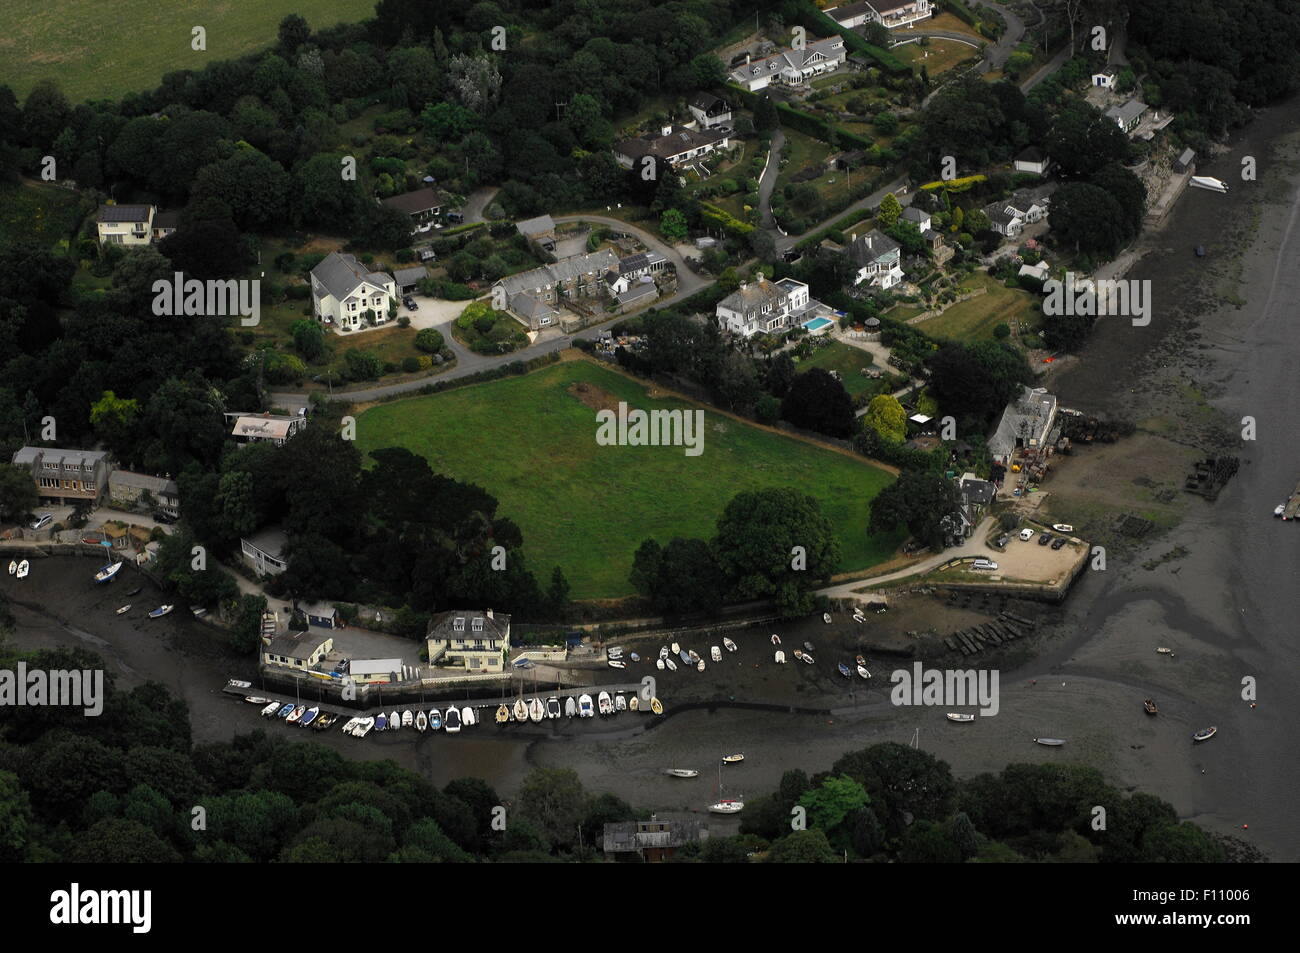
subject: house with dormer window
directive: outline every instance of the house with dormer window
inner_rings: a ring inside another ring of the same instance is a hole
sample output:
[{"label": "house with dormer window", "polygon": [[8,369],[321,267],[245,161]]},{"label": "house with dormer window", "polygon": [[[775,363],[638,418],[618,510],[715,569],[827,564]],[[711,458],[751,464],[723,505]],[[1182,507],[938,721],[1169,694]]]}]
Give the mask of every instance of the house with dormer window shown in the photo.
[{"label": "house with dormer window", "polygon": [[340,331],[355,331],[367,326],[366,312],[372,312],[375,325],[386,323],[396,300],[396,285],[393,276],[383,272],[372,272],[353,255],[332,252],[311,270],[311,281],[314,313],[318,320]]},{"label": "house with dormer window", "polygon": [[747,337],[755,334],[776,333],[795,326],[818,315],[825,306],[811,298],[808,285],[790,278],[785,278],[772,282],[760,274],[755,281],[741,284],[737,290],[719,302],[715,312],[721,326],[732,333]]},{"label": "house with dormer window", "polygon": [[824,40],[808,41],[803,49],[791,49],[760,59],[751,59],[743,65],[731,70],[729,76],[730,81],[750,91],[761,90],[774,83],[800,88],[813,77],[834,70],[845,62],[847,55],[843,37],[835,36]]},{"label": "house with dormer window", "polygon": [[435,615],[430,620],[427,632],[427,650],[430,664],[457,666],[474,673],[503,673],[510,646],[510,616],[487,610],[453,610]]}]

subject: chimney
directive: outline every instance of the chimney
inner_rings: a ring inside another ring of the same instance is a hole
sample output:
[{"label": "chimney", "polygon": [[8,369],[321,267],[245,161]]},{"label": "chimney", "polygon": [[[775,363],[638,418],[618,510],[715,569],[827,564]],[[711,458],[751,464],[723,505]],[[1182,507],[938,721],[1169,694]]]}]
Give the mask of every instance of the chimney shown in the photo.
[{"label": "chimney", "polygon": [[662,128],[662,136],[669,136],[672,131],[672,125],[664,125]]},{"label": "chimney", "polygon": [[488,608],[485,614],[488,619],[493,619],[494,617],[493,610],[490,608]]}]

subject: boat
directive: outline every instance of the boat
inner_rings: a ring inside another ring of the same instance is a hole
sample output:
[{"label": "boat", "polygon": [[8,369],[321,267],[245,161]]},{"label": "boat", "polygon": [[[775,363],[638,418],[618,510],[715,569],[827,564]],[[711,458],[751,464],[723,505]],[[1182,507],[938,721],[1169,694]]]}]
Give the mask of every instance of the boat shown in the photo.
[{"label": "boat", "polygon": [[814,645],[809,641],[805,641],[803,644],[803,648],[805,652],[814,652]]},{"label": "boat", "polygon": [[402,725],[401,714],[399,711],[395,710],[388,715],[388,722],[389,730],[396,730],[400,729]]},{"label": "boat", "polygon": [[614,697],[614,709],[616,713],[626,710],[628,705],[626,697],[621,692]]},{"label": "boat", "polygon": [[792,651],[793,656],[797,659],[802,660],[804,654],[802,650],[797,648]]},{"label": "boat", "polygon": [[656,660],[656,665],[657,669],[661,671],[665,669],[665,660],[662,658]]},{"label": "boat", "polygon": [[697,671],[701,672],[705,671],[706,667],[705,661],[701,659],[696,663],[696,667]]},{"label": "boat", "polygon": [[814,664],[814,659],[812,655],[807,652],[804,652],[801,660],[806,664],[810,665]]},{"label": "boat", "polygon": [[827,624],[831,624],[832,620],[831,614],[828,612],[823,614],[823,621]]},{"label": "boat", "polygon": [[346,734],[352,734],[354,729],[361,719],[357,717],[353,717],[343,724],[341,731]]},{"label": "boat", "polygon": [[653,714],[658,715],[662,715],[664,711],[664,707],[657,697],[651,699],[650,707]]},{"label": "boat", "polygon": [[443,729],[443,717],[441,712],[437,709],[432,709],[429,713],[429,723],[430,729],[435,731]]},{"label": "boat", "polygon": [[302,717],[298,721],[299,727],[306,727],[312,724],[320,714],[319,707],[313,707],[304,713]]},{"label": "boat", "polygon": [[852,672],[849,666],[841,662],[842,663],[837,663],[837,668],[841,675],[847,678],[851,678]]},{"label": "boat", "polygon": [[1159,647],[1155,650],[1160,654],[1172,656],[1175,654],[1171,648],[1163,647]]},{"label": "boat", "polygon": [[189,608],[191,612],[196,618],[201,618],[207,614],[207,608],[200,606],[193,606]]},{"label": "boat", "polygon": [[716,663],[721,661],[722,657],[720,646],[715,645],[710,648],[710,654],[712,661]]},{"label": "boat", "polygon": [[722,762],[725,764],[732,764],[742,762],[744,759],[744,755],[740,753],[736,753],[727,755],[722,758]]},{"label": "boat", "polygon": [[288,723],[297,723],[306,712],[306,706],[300,705],[293,709],[289,715],[284,719]]},{"label": "boat", "polygon": [[271,699],[259,696],[245,696],[244,700],[246,703],[264,706],[272,701]]},{"label": "boat", "polygon": [[355,737],[362,738],[366,736],[371,730],[377,727],[375,718],[367,717],[359,720],[356,726],[354,726],[352,733]]},{"label": "boat", "polygon": [[315,721],[313,725],[313,730],[321,731],[329,728],[336,721],[339,716],[327,712],[321,714]]},{"label": "boat", "polygon": [[586,718],[594,716],[592,697],[588,694],[582,694],[578,700],[578,705],[580,717]]},{"label": "boat", "polygon": [[455,707],[450,707],[446,710],[444,726],[447,733],[458,733],[462,728],[460,714]]},{"label": "boat", "polygon": [[1158,708],[1153,699],[1145,699],[1143,703],[1144,709],[1148,715],[1158,715]]},{"label": "boat", "polygon": [[15,571],[16,578],[21,579],[26,578],[30,570],[30,565],[28,560],[24,559],[17,564]]},{"label": "boat", "polygon": [[1226,193],[1229,189],[1228,185],[1218,178],[1207,176],[1192,176],[1189,183],[1191,186],[1221,193]]},{"label": "boat", "polygon": [[640,700],[637,695],[634,694],[628,701],[628,710],[637,711],[640,709]]},{"label": "boat", "polygon": [[640,661],[640,656],[634,652],[629,655],[630,660],[635,663]]},{"label": "boat", "polygon": [[975,721],[975,715],[966,713],[954,713],[950,712],[946,714],[948,720],[959,723],[967,723]]},{"label": "boat", "polygon": [[607,657],[615,658],[619,658],[623,655],[624,649],[620,646],[615,646],[607,648]]},{"label": "boat", "polygon": [[1217,727],[1212,726],[1200,730],[1193,734],[1192,738],[1195,742],[1199,742],[1207,740],[1213,737],[1217,732]]},{"label": "boat", "polygon": [[728,638],[724,638],[723,641],[724,646],[728,652],[737,652],[737,647],[736,643]]},{"label": "boat", "polygon": [[127,597],[132,597],[142,592],[143,587],[138,586],[128,591],[126,594]]},{"label": "boat", "polygon": [[683,664],[690,666],[694,664],[694,661],[689,653],[685,650],[680,650],[678,656]]},{"label": "boat", "polygon": [[1194,250],[1196,257],[1204,257],[1205,253],[1205,249],[1203,245],[1198,244]]},{"label": "boat", "polygon": [[865,666],[866,662],[865,657],[860,654],[855,656],[855,661],[856,665],[861,666]]},{"label": "boat", "polygon": [[613,706],[610,694],[606,691],[602,690],[598,695],[597,702],[600,715],[608,715],[613,713]]},{"label": "boat", "polygon": [[669,658],[664,661],[670,671],[677,671],[677,666],[675,662],[672,658]]},{"label": "boat", "polygon": [[165,605],[162,605],[148,613],[148,618],[160,618],[165,616],[172,612],[174,606],[169,604]]},{"label": "boat", "polygon": [[1052,524],[1052,529],[1058,532],[1065,533],[1073,533],[1074,529],[1070,524],[1059,523],[1057,524]]},{"label": "boat", "polygon": [[[736,798],[728,798],[724,796],[724,789],[722,779],[722,765],[718,767],[718,800],[709,806],[709,812],[717,814],[734,814],[740,812],[744,806],[743,800]],[[732,755],[728,757],[744,757]],[[724,758],[725,763],[728,758]]]},{"label": "boat", "polygon": [[11,560],[8,565],[8,569],[7,570],[9,575],[15,575],[17,568],[17,561]]},{"label": "boat", "polygon": [[283,719],[289,716],[293,711],[295,706],[292,703],[288,703],[278,708],[275,713],[275,717]]},{"label": "boat", "polygon": [[693,769],[672,768],[664,770],[666,775],[681,778],[693,778],[698,776],[699,772]]},{"label": "boat", "polygon": [[374,726],[376,731],[386,731],[388,728],[388,716],[382,712],[376,717]]},{"label": "boat", "polygon": [[552,696],[546,700],[546,717],[549,719],[559,718],[562,713],[562,708],[558,697]]},{"label": "boat", "polygon": [[545,715],[543,703],[538,698],[534,698],[528,705],[528,711],[530,719],[534,722],[541,722]]},{"label": "boat", "polygon": [[576,700],[571,696],[566,696],[564,703],[564,712],[566,717],[569,718],[575,717],[578,713],[578,708]]},{"label": "boat", "polygon": [[118,608],[114,613],[118,615],[122,615],[129,611],[132,607],[131,603]]},{"label": "boat", "polygon": [[608,662],[609,667],[617,669],[626,669],[626,663],[619,659],[609,659]]},{"label": "boat", "polygon": [[870,672],[864,665],[858,665],[855,670],[859,676],[865,680],[869,680],[872,677]]},{"label": "boat", "polygon": [[676,642],[672,642],[670,648],[672,654],[678,654],[681,650],[680,644]]},{"label": "boat", "polygon": [[785,653],[779,650],[774,653],[774,661],[778,664],[785,664],[786,660]]},{"label": "boat", "polygon": [[661,660],[667,658],[669,651],[668,646],[662,646],[659,652],[659,657]]},{"label": "boat", "polygon": [[510,711],[508,706],[503,704],[498,707],[495,716],[495,720],[497,724],[506,724],[510,719]]},{"label": "boat", "polygon": [[688,650],[687,655],[688,659],[691,664],[697,663],[701,660],[701,656],[693,650]]},{"label": "boat", "polygon": [[1033,740],[1040,745],[1051,746],[1061,746],[1065,744],[1065,739],[1043,738],[1034,738]]},{"label": "boat", "polygon": [[464,706],[460,712],[462,724],[465,728],[473,726],[478,722],[476,711],[470,706]]},{"label": "boat", "polygon": [[415,726],[418,731],[423,732],[427,731],[428,727],[428,718],[426,712],[422,710],[419,710],[415,717]]},{"label": "boat", "polygon": [[262,709],[261,714],[264,717],[269,717],[275,713],[280,707],[280,703],[272,701]]},{"label": "boat", "polygon": [[93,580],[97,583],[105,583],[113,580],[124,564],[124,561],[118,561],[102,567],[95,575]]},{"label": "boat", "polygon": [[404,727],[412,727],[414,723],[414,716],[411,710],[404,710],[401,715],[401,725]]},{"label": "boat", "polygon": [[528,703],[521,697],[514,703],[513,710],[515,720],[521,722],[528,720]]},{"label": "boat", "polygon": [[773,634],[771,637],[771,643],[776,646],[781,645],[781,640],[778,634]]}]

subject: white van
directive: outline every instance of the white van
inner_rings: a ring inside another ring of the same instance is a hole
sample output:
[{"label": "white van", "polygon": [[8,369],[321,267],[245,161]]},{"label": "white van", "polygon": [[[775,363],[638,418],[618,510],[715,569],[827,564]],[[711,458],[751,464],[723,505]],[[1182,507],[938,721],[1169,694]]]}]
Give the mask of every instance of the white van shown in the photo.
[{"label": "white van", "polygon": [[1019,534],[1019,539],[1022,541],[1030,541],[1035,536],[1035,530],[1031,528],[1024,528]]},{"label": "white van", "polygon": [[996,571],[998,568],[998,564],[991,560],[984,558],[977,558],[972,565],[973,569],[979,571]]}]

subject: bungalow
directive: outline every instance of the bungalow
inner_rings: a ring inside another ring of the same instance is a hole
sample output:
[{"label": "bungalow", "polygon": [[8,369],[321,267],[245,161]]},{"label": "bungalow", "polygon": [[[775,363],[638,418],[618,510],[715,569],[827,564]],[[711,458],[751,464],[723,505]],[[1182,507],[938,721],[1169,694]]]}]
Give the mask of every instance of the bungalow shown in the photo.
[{"label": "bungalow", "polygon": [[249,537],[241,538],[241,553],[246,565],[260,575],[279,575],[287,569],[287,559],[285,555],[287,536],[282,530],[268,529]]},{"label": "bungalow", "polygon": [[180,213],[176,211],[160,211],[154,215],[152,226],[152,241],[157,242],[175,232],[179,224]]},{"label": "bungalow", "polygon": [[900,219],[914,225],[923,233],[932,228],[932,221],[931,214],[914,206],[908,206],[902,209]]},{"label": "bungalow", "polygon": [[379,204],[385,207],[394,209],[406,215],[415,223],[423,223],[430,222],[440,214],[447,201],[445,193],[431,187],[427,187],[397,195],[380,200]]},{"label": "bungalow", "polygon": [[850,260],[857,268],[854,284],[866,282],[869,286],[887,290],[902,282],[904,277],[901,267],[901,248],[898,243],[875,228],[863,235],[854,238],[845,249]]},{"label": "bungalow", "polygon": [[177,484],[172,479],[114,469],[109,475],[108,484],[109,498],[112,504],[119,508],[132,509],[139,505],[153,506],[171,517],[179,517],[179,493]]},{"label": "bungalow", "polygon": [[902,28],[933,15],[932,0],[864,0],[823,11],[843,27],[853,29],[875,22],[880,23],[890,29]]},{"label": "bungalow", "polygon": [[997,233],[1007,237],[1017,237],[1023,229],[1024,222],[1015,209],[1004,202],[996,202],[985,206],[983,210],[990,223],[990,228]]},{"label": "bungalow", "polygon": [[773,283],[760,273],[756,282],[742,283],[738,289],[718,303],[715,313],[722,327],[734,334],[748,336],[758,333],[771,333],[793,326],[799,319],[821,308],[820,303],[810,298],[808,285],[790,278],[783,278]]},{"label": "bungalow", "polygon": [[103,495],[111,468],[107,452],[24,446],[14,453],[10,462],[15,466],[27,469],[36,485],[39,497],[44,504],[58,503],[67,504],[90,503],[97,504]]},{"label": "bungalow", "polygon": [[100,205],[96,221],[98,238],[100,244],[139,245],[149,245],[153,239],[153,225],[156,209],[154,205]]},{"label": "bungalow", "polygon": [[353,681],[365,684],[385,684],[402,680],[405,669],[404,664],[400,658],[389,658],[387,659],[353,659],[348,662],[347,676]]},{"label": "bungalow", "polygon": [[[561,297],[592,298],[608,293],[603,279],[609,271],[617,267],[619,259],[611,249],[602,250],[568,258],[500,279],[493,286],[495,298],[499,289],[508,305],[509,312],[533,331],[551,323],[547,311],[554,312],[550,306],[558,303]],[[539,310],[527,297],[549,307]],[[518,296],[525,296],[517,302]],[[517,303],[522,310],[516,310]]]},{"label": "bungalow", "polygon": [[752,60],[730,72],[729,81],[752,92],[763,89],[775,82],[791,86],[801,86],[812,77],[835,69],[844,63],[847,55],[843,38],[836,36],[827,39],[808,42],[803,50],[790,49],[761,59]]},{"label": "bungalow", "polygon": [[1109,108],[1104,115],[1116,123],[1122,132],[1129,133],[1139,124],[1141,118],[1148,108],[1147,105],[1135,99],[1131,99],[1123,104]]},{"label": "bungalow", "polygon": [[984,206],[983,211],[989,220],[992,230],[1007,237],[1017,237],[1025,225],[1040,222],[1048,213],[1049,199],[1045,196],[1037,196],[1028,190],[1021,189],[1015,192],[1010,198]]},{"label": "bungalow", "polygon": [[1018,172],[1040,175],[1045,175],[1050,164],[1050,158],[1035,146],[1029,146],[1016,156],[1014,160],[1014,168]]},{"label": "bungalow", "polygon": [[1040,261],[1037,265],[1022,264],[1019,270],[1018,275],[1022,277],[1030,277],[1040,281],[1045,281],[1050,273],[1050,267],[1046,261]]},{"label": "bungalow", "polygon": [[688,107],[700,129],[707,130],[718,126],[731,124],[732,118],[732,110],[730,104],[715,95],[705,92],[699,92],[689,104]]},{"label": "bungalow", "polygon": [[651,134],[622,141],[614,146],[614,157],[619,164],[628,169],[637,168],[637,163],[647,156],[663,161],[673,167],[701,158],[717,150],[726,149],[729,144],[729,134],[718,128],[710,128],[699,131],[676,125],[664,125],[658,135]]},{"label": "bungalow", "polygon": [[234,419],[231,435],[237,443],[270,442],[280,447],[290,438],[306,427],[306,416],[296,415],[292,416],[274,415],[269,413],[257,414],[249,414],[227,411],[224,415],[228,421]]},{"label": "bungalow", "polygon": [[317,319],[340,330],[355,331],[365,326],[367,312],[372,313],[375,324],[381,324],[388,320],[390,310],[395,308],[396,288],[393,276],[383,272],[371,272],[354,255],[332,252],[311,270],[311,283],[315,314]]},{"label": "bungalow", "polygon": [[1113,67],[1108,66],[1092,74],[1092,86],[1110,89],[1114,89],[1117,83],[1118,73]]},{"label": "bungalow", "polygon": [[266,666],[279,666],[304,671],[314,668],[333,648],[332,638],[324,637],[306,632],[280,634],[262,647],[262,664]]},{"label": "bungalow", "polygon": [[461,666],[468,671],[502,673],[510,647],[510,615],[497,614],[488,608],[484,611],[470,610],[453,610],[435,615],[430,620],[427,632],[428,657],[430,664],[452,664]]}]

